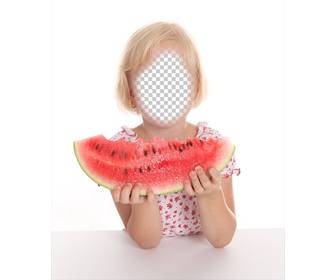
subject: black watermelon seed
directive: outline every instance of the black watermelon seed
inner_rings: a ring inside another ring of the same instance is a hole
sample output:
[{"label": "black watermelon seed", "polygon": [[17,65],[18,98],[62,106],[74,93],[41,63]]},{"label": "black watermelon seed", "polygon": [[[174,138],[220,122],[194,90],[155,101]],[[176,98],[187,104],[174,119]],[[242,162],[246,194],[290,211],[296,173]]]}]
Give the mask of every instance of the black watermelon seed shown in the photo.
[{"label": "black watermelon seed", "polygon": [[144,155],[147,156],[148,155],[148,151],[146,150],[144,150]]},{"label": "black watermelon seed", "polygon": [[186,148],[186,144],[184,142],[182,145],[183,150],[184,149]]},{"label": "black watermelon seed", "polygon": [[111,153],[111,157],[113,157],[115,153],[114,149]]},{"label": "black watermelon seed", "polygon": [[177,150],[177,147],[175,143],[173,145],[175,150]]},{"label": "black watermelon seed", "polygon": [[156,150],[154,146],[152,146],[152,150],[154,154],[156,154]]},{"label": "black watermelon seed", "polygon": [[139,168],[140,173],[143,173],[142,167]]},{"label": "black watermelon seed", "polygon": [[180,153],[181,152],[183,151],[183,147],[181,145],[179,148]]},{"label": "black watermelon seed", "polygon": [[100,146],[99,144],[96,144],[95,147],[96,150],[98,150]]},{"label": "black watermelon seed", "polygon": [[147,168],[148,173],[150,170],[151,170],[149,165]]},{"label": "black watermelon seed", "polygon": [[124,174],[127,175],[128,173],[128,171],[126,167],[124,170]]},{"label": "black watermelon seed", "polygon": [[172,149],[171,145],[172,144],[168,143],[169,149]]}]

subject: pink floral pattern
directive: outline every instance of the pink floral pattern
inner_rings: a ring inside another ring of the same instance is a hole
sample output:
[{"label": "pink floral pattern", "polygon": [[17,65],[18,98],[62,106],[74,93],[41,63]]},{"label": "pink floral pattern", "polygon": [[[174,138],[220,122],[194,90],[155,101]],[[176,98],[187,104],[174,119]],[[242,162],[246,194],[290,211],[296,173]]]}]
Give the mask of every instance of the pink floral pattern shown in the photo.
[{"label": "pink floral pattern", "polygon": [[[161,217],[162,225],[161,231],[163,237],[173,237],[177,235],[184,235],[197,234],[201,232],[200,214],[198,210],[196,196],[190,196],[184,191],[170,194],[157,195],[157,200]],[[216,130],[208,126],[207,122],[197,122],[198,132],[196,136],[202,139],[206,139],[209,137],[222,137],[222,135]],[[133,142],[138,140],[138,136],[132,129],[127,126],[121,126],[122,130],[111,137],[110,140],[115,140],[122,139]],[[226,167],[221,172],[221,174],[225,179],[233,174],[240,175],[240,168],[236,167],[235,155],[233,157]]]}]

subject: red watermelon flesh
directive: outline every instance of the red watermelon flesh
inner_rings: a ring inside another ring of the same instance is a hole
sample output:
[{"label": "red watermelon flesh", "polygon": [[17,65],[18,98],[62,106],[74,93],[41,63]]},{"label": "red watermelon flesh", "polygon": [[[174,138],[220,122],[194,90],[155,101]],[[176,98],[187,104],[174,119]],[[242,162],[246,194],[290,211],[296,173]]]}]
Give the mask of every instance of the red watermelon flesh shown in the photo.
[{"label": "red watermelon flesh", "polygon": [[184,141],[172,140],[166,140],[159,137],[154,137],[151,141],[146,141],[140,138],[137,142],[131,142],[123,140],[108,140],[102,134],[73,142],[74,152],[79,163],[84,172],[95,182],[100,185],[112,190],[117,186],[123,187],[127,182],[133,185],[137,182],[141,184],[141,188],[140,195],[146,196],[146,188],[151,187],[155,194],[164,194],[177,192],[183,190],[183,181],[190,178],[188,173],[199,164],[208,175],[208,168],[213,167],[220,171],[224,169],[231,159],[235,151],[235,147],[228,138],[218,138],[210,137],[207,139],[201,139],[196,137],[188,138]]}]

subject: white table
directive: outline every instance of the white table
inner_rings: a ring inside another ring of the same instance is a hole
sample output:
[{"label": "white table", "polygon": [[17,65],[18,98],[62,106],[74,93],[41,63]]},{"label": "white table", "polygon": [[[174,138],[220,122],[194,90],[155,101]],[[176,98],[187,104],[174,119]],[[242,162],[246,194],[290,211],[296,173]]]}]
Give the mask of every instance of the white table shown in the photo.
[{"label": "white table", "polygon": [[234,237],[230,244],[223,248],[214,248],[202,234],[189,236],[164,237],[158,247],[147,249],[140,249],[125,231],[52,231],[52,279],[137,279],[147,280],[190,279],[284,279],[284,229],[278,229],[237,229]]}]

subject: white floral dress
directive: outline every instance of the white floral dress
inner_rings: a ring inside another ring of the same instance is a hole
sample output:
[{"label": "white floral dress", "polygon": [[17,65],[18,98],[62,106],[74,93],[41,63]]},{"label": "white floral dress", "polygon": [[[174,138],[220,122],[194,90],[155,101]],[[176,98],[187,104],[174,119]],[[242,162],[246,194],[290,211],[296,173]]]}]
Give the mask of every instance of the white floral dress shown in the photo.
[{"label": "white floral dress", "polygon": [[[172,237],[178,235],[182,235],[197,234],[201,232],[200,216],[197,205],[197,200],[196,196],[189,196],[184,190],[180,192],[168,194],[157,195],[157,200],[161,217],[162,225],[161,231],[162,233],[162,237]],[[197,122],[198,131],[196,137],[203,139],[207,139],[209,137],[222,137],[222,135],[216,130],[208,126],[207,122]],[[117,140],[122,139],[133,142],[138,140],[138,136],[132,129],[127,126],[121,126],[122,130],[111,137],[110,140]],[[231,160],[221,172],[221,175],[226,178],[233,174],[240,175],[240,168],[236,168],[236,161],[234,155]]]}]

